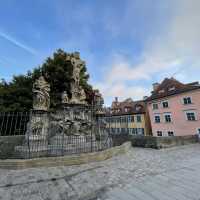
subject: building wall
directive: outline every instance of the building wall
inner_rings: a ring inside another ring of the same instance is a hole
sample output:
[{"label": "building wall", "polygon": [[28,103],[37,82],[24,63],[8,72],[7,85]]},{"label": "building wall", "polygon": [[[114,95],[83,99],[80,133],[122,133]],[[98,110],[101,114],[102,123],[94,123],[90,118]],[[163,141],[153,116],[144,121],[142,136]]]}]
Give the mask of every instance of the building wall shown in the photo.
[{"label": "building wall", "polygon": [[[116,116],[107,117],[107,128],[114,129],[118,129],[120,134],[121,132],[122,134],[122,129],[125,129],[125,132],[129,132],[129,134],[135,134],[132,131],[132,129],[144,129],[144,135],[148,135],[149,133],[149,126],[147,125],[146,118],[145,114],[134,114],[130,115],[126,115]],[[141,118],[141,122],[138,122],[137,120],[137,116],[140,116]],[[134,121],[131,120],[132,117],[134,117]],[[121,119],[121,120],[118,119],[122,118]],[[127,129],[128,127],[128,131]],[[125,120],[122,120],[123,119]]]},{"label": "building wall", "polygon": [[[200,129],[200,90],[196,90],[177,95],[166,97],[168,98],[156,100],[148,103],[148,109],[152,128],[152,132],[154,136],[157,136],[157,131],[161,131],[163,132],[163,136],[168,136],[168,131],[174,131],[174,135],[177,136],[193,135],[197,134],[198,130],[196,129]],[[195,111],[196,115],[196,120],[194,121],[188,121],[186,117],[186,113],[184,112],[191,110]],[[173,122],[168,123],[164,122],[164,113],[171,113],[172,121]],[[186,97],[191,97],[192,101],[192,104],[184,105],[183,102],[183,98]],[[160,114],[161,118],[161,123],[155,123],[155,117],[154,119],[155,114]],[[162,101],[163,101],[166,100],[169,102],[169,108],[162,108]],[[152,105],[154,103],[158,103],[158,108],[159,109],[153,110]]]}]

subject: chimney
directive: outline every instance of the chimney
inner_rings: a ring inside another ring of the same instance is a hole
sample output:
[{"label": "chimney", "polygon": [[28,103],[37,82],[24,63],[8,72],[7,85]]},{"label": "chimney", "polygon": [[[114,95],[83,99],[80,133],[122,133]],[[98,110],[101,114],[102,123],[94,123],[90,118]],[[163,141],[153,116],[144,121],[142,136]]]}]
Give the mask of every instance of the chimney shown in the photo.
[{"label": "chimney", "polygon": [[115,97],[115,102],[118,102],[118,97]]},{"label": "chimney", "polygon": [[156,91],[158,89],[159,85],[159,83],[155,82],[157,83],[153,83],[153,91]]}]

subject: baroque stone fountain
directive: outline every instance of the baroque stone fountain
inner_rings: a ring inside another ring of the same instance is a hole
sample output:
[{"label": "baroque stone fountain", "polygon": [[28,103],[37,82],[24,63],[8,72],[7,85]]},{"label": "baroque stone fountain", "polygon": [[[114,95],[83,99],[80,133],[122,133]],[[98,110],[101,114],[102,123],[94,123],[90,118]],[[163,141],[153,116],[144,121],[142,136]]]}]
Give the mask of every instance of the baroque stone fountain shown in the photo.
[{"label": "baroque stone fountain", "polygon": [[49,112],[50,104],[50,85],[43,76],[39,77],[33,85],[33,109],[30,115],[30,119],[27,125],[27,129],[24,144],[20,146],[15,147],[15,151],[18,156],[22,158],[29,158],[45,156],[67,155],[77,153],[81,153],[102,150],[112,146],[112,142],[106,130],[106,125],[100,116],[104,114],[103,109],[103,99],[101,95],[98,91],[94,91],[94,97],[92,105],[88,105],[86,101],[86,95],[84,90],[80,84],[80,72],[85,63],[85,62],[80,59],[79,53],[75,52],[67,55],[67,61],[71,63],[73,70],[70,86],[70,97],[65,90],[61,95],[62,103],[53,111]]}]

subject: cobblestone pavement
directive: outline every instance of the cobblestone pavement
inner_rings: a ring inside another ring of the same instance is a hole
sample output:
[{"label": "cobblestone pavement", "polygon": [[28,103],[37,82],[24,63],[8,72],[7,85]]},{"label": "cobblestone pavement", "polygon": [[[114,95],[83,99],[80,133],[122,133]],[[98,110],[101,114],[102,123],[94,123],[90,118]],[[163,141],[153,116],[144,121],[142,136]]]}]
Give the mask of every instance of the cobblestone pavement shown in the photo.
[{"label": "cobblestone pavement", "polygon": [[0,170],[0,200],[68,200],[109,200],[113,199],[120,200],[122,199],[127,200],[131,199],[146,200],[173,200],[171,199],[180,200],[193,199],[200,200],[200,144],[194,144],[192,145],[182,146],[168,149],[156,150],[152,149],[134,148],[124,155],[114,157],[106,161],[87,164],[79,166],[41,168],[18,170]]}]

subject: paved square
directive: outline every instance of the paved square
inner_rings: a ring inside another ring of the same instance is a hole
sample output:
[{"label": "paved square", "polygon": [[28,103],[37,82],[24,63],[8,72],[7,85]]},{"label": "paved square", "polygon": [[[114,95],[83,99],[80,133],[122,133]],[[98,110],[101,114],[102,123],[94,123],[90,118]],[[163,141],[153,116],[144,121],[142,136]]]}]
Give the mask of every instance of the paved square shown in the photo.
[{"label": "paved square", "polygon": [[58,200],[70,199],[77,200],[131,200],[191,200],[200,200],[200,144],[192,144],[194,145],[181,146],[173,148],[160,150],[137,148],[131,149],[127,154],[115,157],[106,161],[87,164],[86,165],[66,167],[58,167],[18,170],[0,170],[0,199],[11,200]]}]

